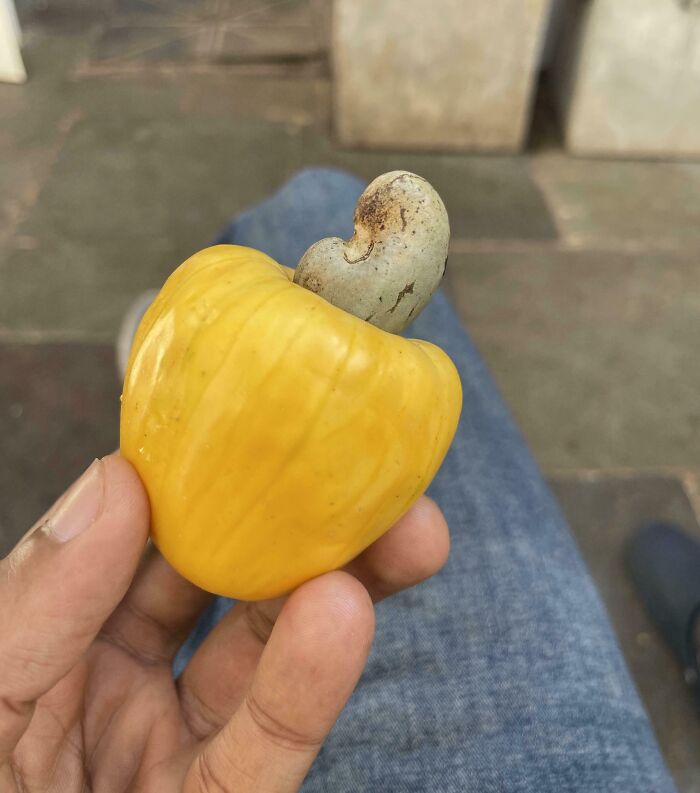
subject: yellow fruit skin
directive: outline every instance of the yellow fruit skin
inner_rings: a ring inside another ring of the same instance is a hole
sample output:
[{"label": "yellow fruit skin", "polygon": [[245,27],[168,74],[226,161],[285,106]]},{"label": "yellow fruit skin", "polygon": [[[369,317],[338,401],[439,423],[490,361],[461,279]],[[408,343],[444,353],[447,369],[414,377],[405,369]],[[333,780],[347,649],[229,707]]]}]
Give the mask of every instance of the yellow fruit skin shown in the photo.
[{"label": "yellow fruit skin", "polygon": [[344,565],[394,524],[426,488],[437,471],[453,438],[461,407],[461,386],[455,366],[438,346],[389,334],[339,309],[291,281],[292,271],[252,248],[219,245],[196,253],[173,273],[143,319],[134,342],[122,396],[121,454],[137,468],[151,500],[153,541],[176,570],[203,589],[237,599],[253,600],[282,595],[310,578]]}]

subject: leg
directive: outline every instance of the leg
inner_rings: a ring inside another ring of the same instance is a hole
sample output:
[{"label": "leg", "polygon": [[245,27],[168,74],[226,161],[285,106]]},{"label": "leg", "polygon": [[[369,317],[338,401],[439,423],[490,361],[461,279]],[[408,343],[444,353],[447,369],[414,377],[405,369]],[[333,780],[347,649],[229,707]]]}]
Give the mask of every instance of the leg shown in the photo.
[{"label": "leg", "polygon": [[[407,334],[431,340],[446,350],[460,369],[464,390],[464,412],[453,446],[430,491],[447,516],[454,542],[449,563],[434,580],[378,606],[377,638],[366,672],[306,782],[306,791],[480,791],[574,791],[589,792],[650,791],[668,793],[673,789],[602,606],[565,523],[479,357],[442,293],[437,295]],[[351,234],[352,208],[364,185],[345,174],[322,170],[300,173],[269,201],[235,221],[220,240],[258,247],[292,267],[308,245],[322,236]]]}]

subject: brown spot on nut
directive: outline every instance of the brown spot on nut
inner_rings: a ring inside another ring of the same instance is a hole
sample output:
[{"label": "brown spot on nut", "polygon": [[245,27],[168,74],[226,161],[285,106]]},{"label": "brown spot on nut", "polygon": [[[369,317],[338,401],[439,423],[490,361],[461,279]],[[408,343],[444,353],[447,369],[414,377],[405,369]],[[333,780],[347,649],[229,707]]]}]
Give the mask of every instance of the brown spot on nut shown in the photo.
[{"label": "brown spot on nut", "polygon": [[311,276],[303,282],[303,286],[310,291],[317,293],[321,290],[321,282],[319,278],[315,276]]},{"label": "brown spot on nut", "polygon": [[[406,172],[402,172],[374,191],[365,191],[358,201],[354,216],[355,226],[363,226],[373,235],[378,231],[384,231],[389,222],[390,212],[394,206],[392,185],[398,181],[406,178],[424,180],[423,178]],[[402,230],[405,230],[406,224],[405,216],[406,208],[401,206],[399,212],[402,223]]]},{"label": "brown spot on nut", "polygon": [[407,294],[412,294],[414,290],[415,280],[405,286],[399,293],[395,303],[389,311],[389,313],[393,313],[396,309],[400,303]]},{"label": "brown spot on nut", "polygon": [[385,195],[386,188],[368,194],[363,193],[357,204],[354,219],[355,226],[362,225],[372,234],[384,230],[387,220],[388,210]]}]

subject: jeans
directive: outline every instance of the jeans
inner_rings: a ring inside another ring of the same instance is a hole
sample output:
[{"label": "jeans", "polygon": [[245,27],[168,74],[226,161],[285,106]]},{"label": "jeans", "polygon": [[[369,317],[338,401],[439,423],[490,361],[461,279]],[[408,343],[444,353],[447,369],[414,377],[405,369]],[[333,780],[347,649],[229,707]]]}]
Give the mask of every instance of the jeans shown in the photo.
[{"label": "jeans", "polygon": [[[451,530],[452,552],[446,567],[433,579],[378,605],[376,638],[367,667],[358,686],[308,776],[303,791],[410,793],[416,791],[506,793],[669,793],[674,789],[596,590],[558,508],[483,363],[444,295],[439,293],[405,333],[441,345],[460,370],[464,392],[464,412],[452,447],[429,492],[445,513]],[[217,240],[260,248],[281,263],[294,266],[309,245],[324,236],[351,236],[354,203],[365,185],[348,174],[327,168],[301,171],[268,200],[238,217]],[[178,670],[230,603],[219,599],[203,618],[176,661]]]}]

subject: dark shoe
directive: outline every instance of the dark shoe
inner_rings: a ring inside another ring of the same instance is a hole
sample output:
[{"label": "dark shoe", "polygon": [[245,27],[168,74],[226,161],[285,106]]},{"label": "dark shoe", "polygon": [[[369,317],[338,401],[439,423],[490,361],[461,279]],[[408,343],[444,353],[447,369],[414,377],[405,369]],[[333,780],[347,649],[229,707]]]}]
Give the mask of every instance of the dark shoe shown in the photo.
[{"label": "dark shoe", "polygon": [[699,672],[697,659],[700,634],[696,625],[700,611],[700,544],[675,525],[664,523],[655,523],[643,526],[628,544],[626,556],[627,569],[649,614],[683,666],[687,683],[692,684],[698,682]]}]

